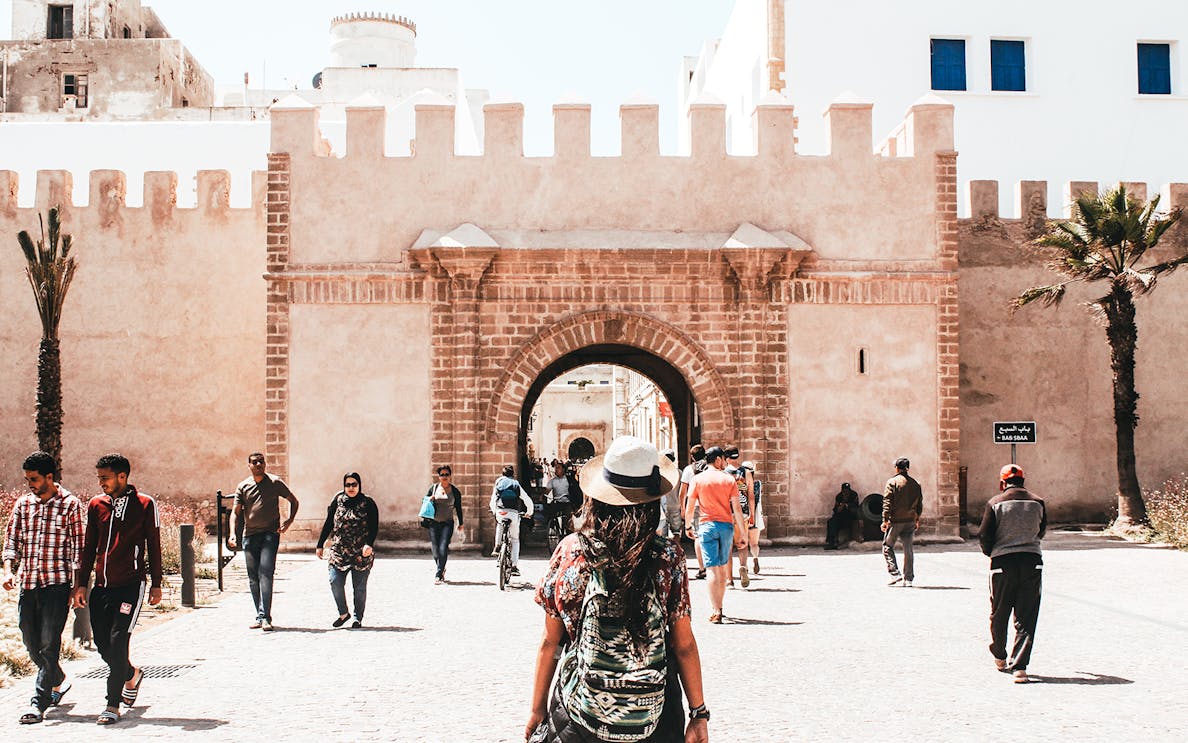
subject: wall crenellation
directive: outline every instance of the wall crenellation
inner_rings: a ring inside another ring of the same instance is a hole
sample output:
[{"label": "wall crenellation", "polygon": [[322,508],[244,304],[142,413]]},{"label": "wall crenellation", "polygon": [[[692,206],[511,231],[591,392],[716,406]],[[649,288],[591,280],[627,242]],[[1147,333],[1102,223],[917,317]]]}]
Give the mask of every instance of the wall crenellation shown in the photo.
[{"label": "wall crenellation", "polygon": [[[918,104],[909,109],[897,154],[886,150],[876,153],[872,136],[872,104],[833,103],[826,112],[830,133],[829,158],[853,160],[924,155],[953,149],[952,105],[928,102]],[[288,152],[297,157],[312,155],[331,156],[318,146],[322,140],[316,108],[293,96],[271,109],[272,152]],[[754,109],[757,157],[786,158],[798,157],[795,146],[796,113],[790,102],[767,99]],[[416,105],[413,157],[439,157],[455,155],[455,106],[444,101]],[[519,103],[500,102],[484,105],[484,154],[497,157],[523,155],[524,106]],[[620,107],[622,158],[659,157],[659,107],[655,104],[628,103]],[[689,108],[691,135],[691,160],[726,157],[726,106],[716,102],[694,102]],[[590,130],[591,108],[588,104],[562,103],[553,106],[555,156],[564,159],[590,157]],[[384,138],[388,114],[372,104],[346,107],[348,156],[358,151],[376,155]],[[356,148],[349,141],[362,137],[368,145]]]},{"label": "wall crenellation", "polygon": [[[969,222],[1009,221],[1046,222],[1048,207],[1048,182],[1043,180],[1030,180],[1018,181],[1014,187],[1014,215],[1001,215],[999,206],[1000,182],[995,180],[970,180],[965,194]],[[1147,183],[1137,182],[1122,182],[1131,196],[1143,201],[1158,192],[1162,196],[1161,209],[1188,208],[1188,183],[1179,182],[1164,184],[1156,191],[1152,191]],[[1063,186],[1062,214],[1067,216],[1072,200],[1084,192],[1097,192],[1101,189],[1114,187],[1113,183],[1101,184],[1095,181],[1068,181]]]},{"label": "wall crenellation", "polygon": [[[94,209],[105,215],[104,222],[109,221],[109,214],[116,211],[146,209],[153,211],[154,218],[167,216],[171,211],[211,213],[261,211],[265,202],[267,175],[265,171],[253,171],[251,179],[251,201],[248,207],[231,207],[230,194],[233,182],[230,172],[225,170],[199,170],[195,178],[196,207],[177,207],[178,175],[171,171],[148,171],[144,173],[142,206],[129,206],[127,202],[127,178],[122,170],[94,170],[89,173],[88,204],[75,204],[73,197],[74,173],[63,170],[39,170],[36,177],[34,202],[31,209],[42,210],[59,205],[66,214],[75,210]],[[15,215],[19,207],[20,186],[18,172],[0,169],[0,215]]]},{"label": "wall crenellation", "polygon": [[415,34],[416,32],[416,24],[410,19],[406,17],[397,15],[377,12],[355,12],[333,17],[331,21],[331,27],[341,24],[362,21],[377,21],[391,23],[403,26],[407,28]]}]

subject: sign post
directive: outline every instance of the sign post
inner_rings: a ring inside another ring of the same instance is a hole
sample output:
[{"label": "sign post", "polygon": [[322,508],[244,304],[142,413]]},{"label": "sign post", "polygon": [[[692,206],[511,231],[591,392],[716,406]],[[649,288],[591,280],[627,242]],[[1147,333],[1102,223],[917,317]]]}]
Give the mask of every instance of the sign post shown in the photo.
[{"label": "sign post", "polygon": [[1016,449],[1017,444],[1035,444],[1037,440],[1037,427],[1035,421],[1019,421],[1007,422],[995,421],[993,425],[993,438],[995,444],[1011,444],[1011,464],[1017,464]]}]

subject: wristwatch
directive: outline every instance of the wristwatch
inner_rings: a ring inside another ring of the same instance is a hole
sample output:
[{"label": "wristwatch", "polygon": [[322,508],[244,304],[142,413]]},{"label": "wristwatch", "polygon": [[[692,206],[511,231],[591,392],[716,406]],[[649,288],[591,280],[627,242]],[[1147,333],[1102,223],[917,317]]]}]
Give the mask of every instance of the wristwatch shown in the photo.
[{"label": "wristwatch", "polygon": [[690,710],[689,716],[690,720],[704,719],[708,722],[710,718],[710,713],[704,704]]}]

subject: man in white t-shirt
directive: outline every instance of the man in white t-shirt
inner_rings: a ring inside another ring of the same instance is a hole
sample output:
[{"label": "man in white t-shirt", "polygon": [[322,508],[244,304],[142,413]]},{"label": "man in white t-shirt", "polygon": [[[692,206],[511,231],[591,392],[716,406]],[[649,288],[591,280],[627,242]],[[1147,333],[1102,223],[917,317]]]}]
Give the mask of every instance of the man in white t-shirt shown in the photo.
[{"label": "man in white t-shirt", "polygon": [[572,530],[570,520],[577,504],[575,503],[579,498],[577,484],[572,475],[566,471],[564,464],[557,460],[553,465],[554,475],[545,485],[546,508],[552,513],[562,513],[567,532]]},{"label": "man in white t-shirt", "polygon": [[[705,448],[700,444],[694,444],[690,449],[690,464],[685,467],[681,474],[678,499],[681,505],[681,510],[683,514],[687,507],[687,497],[689,488],[695,474],[705,470],[707,465],[705,461]],[[699,540],[693,538],[699,568],[696,574],[696,579],[706,579],[706,573],[704,557]],[[699,518],[699,509],[696,508],[693,523],[697,523]]]}]

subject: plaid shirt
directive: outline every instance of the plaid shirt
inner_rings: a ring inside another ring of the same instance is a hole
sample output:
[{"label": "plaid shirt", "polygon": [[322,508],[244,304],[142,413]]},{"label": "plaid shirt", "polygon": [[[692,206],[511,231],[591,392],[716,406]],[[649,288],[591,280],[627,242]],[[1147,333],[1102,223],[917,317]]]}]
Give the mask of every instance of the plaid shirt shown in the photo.
[{"label": "plaid shirt", "polygon": [[28,493],[18,499],[14,506],[5,534],[2,559],[17,561],[21,588],[27,590],[58,584],[73,585],[75,573],[79,567],[84,532],[82,503],[63,487],[57,485],[57,492],[44,504],[38,496]]}]

